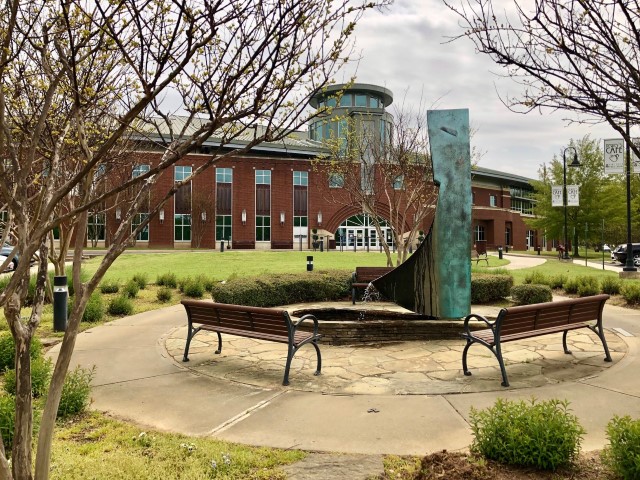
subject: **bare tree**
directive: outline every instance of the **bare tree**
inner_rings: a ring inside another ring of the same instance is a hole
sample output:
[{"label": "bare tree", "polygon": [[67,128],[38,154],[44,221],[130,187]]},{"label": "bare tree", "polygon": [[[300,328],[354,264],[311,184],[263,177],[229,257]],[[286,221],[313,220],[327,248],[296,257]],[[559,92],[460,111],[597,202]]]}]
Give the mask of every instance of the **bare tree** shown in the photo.
[{"label": "bare tree", "polygon": [[455,38],[465,37],[471,39],[479,52],[487,54],[499,65],[504,66],[504,74],[522,85],[522,92],[516,96],[503,98],[503,102],[514,111],[526,113],[539,108],[570,111],[580,114],[578,121],[596,123],[606,122],[628,142],[636,155],[640,154],[640,145],[634,145],[625,126],[627,119],[632,126],[640,123],[640,29],[640,5],[637,0],[541,0],[525,4],[514,2],[509,14],[501,1],[498,12],[494,7],[494,0],[467,0],[460,4],[445,2],[461,19],[465,32]]},{"label": "bare tree", "polygon": [[[0,446],[0,478],[48,478],[52,435],[62,388],[87,300],[111,265],[174,192],[220,158],[237,152],[212,154],[210,160],[149,205],[148,218],[132,229],[131,224],[161,174],[215,133],[223,147],[255,124],[263,125],[242,150],[247,151],[260,142],[278,140],[310,119],[303,111],[311,94],[328,83],[350,52],[350,37],[356,22],[368,8],[386,3],[319,0],[181,0],[62,1],[38,0],[27,2],[13,0],[0,5],[0,152],[0,205],[17,252],[26,259],[38,253],[35,299],[27,320],[20,319],[29,283],[29,262],[21,262],[0,296],[0,302],[16,345],[16,424],[11,458]],[[73,247],[74,298],[41,420],[35,463],[32,459],[33,424],[29,348],[41,318],[44,303],[51,232],[61,226],[76,231]],[[86,283],[81,281],[80,272],[88,215],[134,188],[135,193],[122,212],[122,220],[96,273]],[[114,160],[129,135],[145,138],[152,131],[151,115],[161,119],[154,124],[163,135],[161,158],[143,175],[133,176],[128,170],[122,182],[105,181],[127,166]],[[177,125],[172,118],[177,109],[188,113]]]},{"label": "bare tree", "polygon": [[[437,193],[433,180],[426,125],[426,116],[415,113],[405,109],[394,112],[394,125],[379,117],[376,121],[368,115],[361,115],[340,119],[331,120],[343,123],[346,134],[328,141],[330,154],[317,159],[318,166],[330,175],[338,175],[343,182],[343,188],[335,193],[334,200],[342,203],[346,201],[361,206],[363,212],[369,215],[387,256],[387,265],[394,265],[391,248],[383,232],[383,222],[391,228],[393,242],[397,248],[396,266],[405,261],[409,252],[426,220],[433,217]],[[378,128],[376,122],[385,122]]]}]

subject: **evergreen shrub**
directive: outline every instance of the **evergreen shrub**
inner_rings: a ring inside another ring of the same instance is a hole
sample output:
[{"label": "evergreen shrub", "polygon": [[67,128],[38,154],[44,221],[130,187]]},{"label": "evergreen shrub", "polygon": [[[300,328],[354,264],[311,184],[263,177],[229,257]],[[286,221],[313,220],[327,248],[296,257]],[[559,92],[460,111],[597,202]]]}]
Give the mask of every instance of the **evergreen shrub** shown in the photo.
[{"label": "evergreen shrub", "polygon": [[133,282],[137,283],[138,286],[140,290],[144,290],[148,284],[148,280],[146,274],[142,273],[136,273],[132,278]]},{"label": "evergreen shrub", "polygon": [[478,304],[487,303],[505,298],[510,295],[513,284],[513,277],[509,275],[481,274],[474,274],[471,278],[471,304]]},{"label": "evergreen shrub", "polygon": [[138,282],[133,279],[131,279],[124,285],[123,289],[123,293],[126,297],[131,298],[136,298],[137,295],[140,289]]},{"label": "evergreen shrub", "polygon": [[119,289],[119,283],[116,281],[103,281],[100,285],[100,289],[101,293],[105,294],[109,294],[118,293]]},{"label": "evergreen shrub", "polygon": [[6,394],[0,394],[0,431],[6,452],[10,452],[12,448],[15,426],[15,399],[13,396]]},{"label": "evergreen shrub", "polygon": [[601,280],[600,287],[601,292],[607,294],[611,295],[615,295],[619,294],[621,290],[622,284],[621,280],[618,278],[610,277],[606,277]]},{"label": "evergreen shrub", "polygon": [[483,410],[471,408],[470,421],[474,439],[470,449],[474,452],[501,463],[548,470],[555,470],[559,467],[568,464],[579,454],[581,441],[585,431],[579,423],[578,418],[569,411],[569,402],[556,399],[538,402],[534,399],[528,402],[522,401],[512,401],[499,398],[493,406]]},{"label": "evergreen shrub", "polygon": [[532,284],[524,284],[512,287],[511,294],[513,301],[518,305],[527,305],[539,303],[550,302],[552,301],[552,290],[548,285]]},{"label": "evergreen shrub", "polygon": [[182,283],[181,287],[181,291],[187,296],[193,298],[202,298],[205,292],[205,288],[203,284],[197,278],[193,279],[189,278]]},{"label": "evergreen shrub", "polygon": [[165,286],[171,288],[177,288],[178,283],[177,278],[175,273],[170,272],[158,276],[156,280],[156,286]]},{"label": "evergreen shrub", "polygon": [[121,295],[112,299],[109,304],[108,311],[109,315],[120,316],[124,316],[129,315],[133,313],[133,304],[127,296]]},{"label": "evergreen shrub", "polygon": [[169,302],[172,298],[172,291],[170,288],[166,287],[160,287],[160,288],[157,292],[157,298],[161,303],[165,303]]},{"label": "evergreen shrub", "polygon": [[600,286],[599,282],[597,278],[592,276],[582,276],[578,278],[578,285],[577,294],[581,297],[585,297],[600,294]]},{"label": "evergreen shrub", "polygon": [[640,304],[640,284],[634,282],[634,283],[624,283],[621,289],[621,293],[626,302],[631,305],[635,305]]},{"label": "evergreen shrub", "polygon": [[568,278],[567,276],[562,274],[551,276],[547,284],[553,289],[561,289],[563,288],[565,283],[567,282]]},{"label": "evergreen shrub", "polygon": [[103,319],[105,312],[105,308],[102,296],[99,292],[94,291],[91,295],[87,303],[82,319],[83,322],[95,323]]},{"label": "evergreen shrub", "polygon": [[349,296],[351,285],[351,272],[339,271],[319,271],[296,274],[265,274],[259,277],[248,278],[236,277],[225,282],[215,283],[212,288],[212,295],[215,302],[262,307],[270,307],[305,302],[338,300]]},{"label": "evergreen shrub", "polygon": [[542,272],[538,271],[533,271],[526,274],[523,283],[525,284],[548,285],[550,280]]},{"label": "evergreen shrub", "polygon": [[573,294],[577,294],[580,285],[580,281],[578,277],[573,278],[569,279],[564,283],[564,289],[566,293]]}]

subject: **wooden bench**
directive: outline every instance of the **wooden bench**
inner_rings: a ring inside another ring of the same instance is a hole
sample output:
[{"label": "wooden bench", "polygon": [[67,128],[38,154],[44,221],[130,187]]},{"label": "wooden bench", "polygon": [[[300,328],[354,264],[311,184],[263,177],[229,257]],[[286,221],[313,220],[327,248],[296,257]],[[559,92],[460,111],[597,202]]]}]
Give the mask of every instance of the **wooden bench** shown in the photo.
[{"label": "wooden bench", "polygon": [[[200,330],[216,331],[218,339],[218,347],[215,353],[220,354],[222,347],[221,333],[265,340],[288,344],[288,351],[284,375],[283,385],[289,385],[289,373],[292,360],[299,348],[309,343],[315,348],[317,357],[317,368],[314,375],[319,375],[321,371],[321,355],[318,343],[321,336],[318,332],[318,320],[312,315],[305,315],[298,319],[292,319],[286,310],[216,303],[192,300],[182,300],[188,316],[188,331],[183,360],[185,362],[189,361],[188,354],[191,341]],[[298,325],[307,320],[313,321],[313,332],[298,331]]]},{"label": "wooden bench", "polygon": [[[462,365],[465,376],[471,375],[467,367],[467,353],[472,344],[478,343],[490,349],[497,359],[501,370],[503,380],[502,385],[508,388],[509,384],[501,350],[501,343],[519,340],[554,333],[564,332],[562,338],[564,353],[570,354],[566,341],[568,331],[583,328],[588,328],[594,332],[602,342],[605,353],[605,361],[612,361],[604,334],[602,314],[605,303],[609,296],[604,294],[555,302],[542,303],[501,309],[495,322],[491,322],[481,315],[474,314],[468,315],[465,319],[463,336],[467,341],[462,354]],[[470,331],[470,320],[479,320],[485,323],[489,328],[480,330]]]},{"label": "wooden bench", "polygon": [[486,250],[484,253],[480,253],[476,250],[472,250],[471,253],[471,260],[476,262],[476,265],[478,265],[480,261],[485,261],[487,266],[488,266],[488,256]]},{"label": "wooden bench", "polygon": [[356,267],[356,271],[352,273],[352,303],[355,304],[356,300],[356,292],[358,288],[366,289],[372,281],[388,273],[394,269],[394,267]]}]

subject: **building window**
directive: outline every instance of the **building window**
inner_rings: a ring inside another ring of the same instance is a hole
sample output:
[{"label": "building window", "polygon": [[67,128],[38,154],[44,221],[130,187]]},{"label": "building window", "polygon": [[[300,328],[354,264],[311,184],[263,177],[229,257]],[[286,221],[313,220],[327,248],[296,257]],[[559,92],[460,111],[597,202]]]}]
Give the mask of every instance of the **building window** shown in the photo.
[{"label": "building window", "polygon": [[[131,230],[132,232],[148,218],[148,213],[137,213],[134,217],[132,221]],[[149,226],[148,224],[137,234],[136,239],[138,241],[149,241]]]},{"label": "building window", "polygon": [[355,97],[355,106],[358,107],[367,107],[367,96],[363,94],[356,94]]},{"label": "building window", "polygon": [[308,225],[308,217],[306,216],[294,216],[294,227],[307,227]]},{"label": "building window", "polygon": [[270,216],[256,216],[256,241],[270,241]]},{"label": "building window", "polygon": [[174,240],[177,241],[191,241],[191,214],[174,214],[174,231],[175,229]]},{"label": "building window", "polygon": [[474,241],[485,241],[485,229],[483,225],[476,225],[474,228]]},{"label": "building window", "polygon": [[230,240],[232,232],[232,215],[216,215],[216,240]]},{"label": "building window", "polygon": [[149,172],[151,166],[147,165],[136,165],[133,167],[132,174],[132,178],[135,178]]},{"label": "building window", "polygon": [[332,188],[343,188],[344,186],[344,178],[343,174],[339,173],[331,173],[329,176],[329,187]]},{"label": "building window", "polygon": [[[174,241],[191,241],[191,181],[178,189],[174,197]],[[176,182],[184,180],[190,176],[192,172],[192,166],[175,166],[174,175],[174,179]]]},{"label": "building window", "polygon": [[269,170],[256,170],[256,185],[260,184],[269,185],[271,184],[271,171]]},{"label": "building window", "polygon": [[370,105],[368,105],[372,108],[380,108],[379,99],[375,97],[370,97],[369,101]]},{"label": "building window", "polygon": [[216,183],[232,183],[233,170],[230,168],[216,168]]},{"label": "building window", "polygon": [[304,171],[294,171],[293,174],[293,185],[296,186],[308,186],[308,172]]},{"label": "building window", "polygon": [[393,183],[393,189],[396,190],[402,190],[404,187],[404,177],[403,175],[399,175],[394,178]]},{"label": "building window", "polygon": [[87,235],[88,240],[92,242],[95,247],[95,242],[105,240],[105,213],[98,213],[92,214],[91,212],[88,216]]},{"label": "building window", "polygon": [[497,205],[497,200],[496,196],[492,194],[489,199],[490,201],[490,206],[492,207],[496,207]]},{"label": "building window", "polygon": [[340,106],[343,107],[349,107],[353,106],[353,99],[351,94],[344,94],[340,99]]}]

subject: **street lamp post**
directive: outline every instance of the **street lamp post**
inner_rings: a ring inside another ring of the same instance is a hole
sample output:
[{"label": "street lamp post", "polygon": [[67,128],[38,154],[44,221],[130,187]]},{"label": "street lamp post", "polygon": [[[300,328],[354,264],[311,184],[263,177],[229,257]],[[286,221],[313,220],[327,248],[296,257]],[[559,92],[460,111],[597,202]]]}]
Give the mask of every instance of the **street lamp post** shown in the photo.
[{"label": "street lamp post", "polygon": [[573,151],[573,160],[569,166],[572,167],[578,167],[581,165],[578,159],[577,151],[574,147],[570,146],[565,148],[563,152],[563,197],[564,219],[564,244],[563,259],[569,259],[568,248],[568,241],[567,212],[567,187],[566,170],[567,166],[566,159],[566,153],[569,149]]},{"label": "street lamp post", "polygon": [[629,272],[633,272],[637,271],[634,264],[633,253],[631,229],[631,202],[630,185],[631,169],[630,158],[631,154],[630,149],[630,137],[629,114],[629,103],[627,100],[626,107],[626,124],[625,129],[626,137],[625,141],[626,145],[625,158],[626,156],[626,199],[627,221],[627,243],[626,252],[627,252],[625,264],[622,271]]}]

